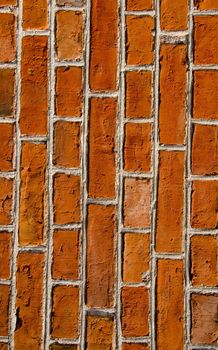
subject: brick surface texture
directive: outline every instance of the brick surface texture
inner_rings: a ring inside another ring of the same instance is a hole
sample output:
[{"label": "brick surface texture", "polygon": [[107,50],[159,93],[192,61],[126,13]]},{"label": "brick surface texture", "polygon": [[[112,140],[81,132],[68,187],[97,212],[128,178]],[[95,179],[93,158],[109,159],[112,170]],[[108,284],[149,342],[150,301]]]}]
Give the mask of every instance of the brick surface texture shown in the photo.
[{"label": "brick surface texture", "polygon": [[0,0],[0,350],[218,350],[218,89],[218,0]]}]

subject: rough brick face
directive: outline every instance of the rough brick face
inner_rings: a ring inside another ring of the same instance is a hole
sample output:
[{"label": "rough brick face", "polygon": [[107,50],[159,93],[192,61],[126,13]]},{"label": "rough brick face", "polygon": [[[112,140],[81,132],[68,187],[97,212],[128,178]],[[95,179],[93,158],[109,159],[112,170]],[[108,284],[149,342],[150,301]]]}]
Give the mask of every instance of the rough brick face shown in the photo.
[{"label": "rough brick face", "polygon": [[17,0],[0,0],[0,7],[8,6],[12,6],[17,4]]},{"label": "rough brick face", "polygon": [[0,336],[7,336],[8,332],[9,316],[9,303],[10,291],[10,287],[7,285],[0,285],[0,303],[1,307],[0,326]]},{"label": "rough brick face", "polygon": [[88,350],[101,349],[110,350],[108,349],[113,349],[113,337],[114,325],[114,321],[112,317],[88,316],[87,319],[87,326],[86,345],[86,349]]},{"label": "rough brick face", "polygon": [[0,45],[1,49],[0,54],[0,61],[1,63],[14,61],[16,57],[16,43],[15,30],[16,20],[14,15],[10,13],[0,13]]},{"label": "rough brick face", "polygon": [[200,10],[211,10],[215,9],[214,10],[218,9],[218,4],[216,0],[194,0],[194,3],[197,9]]},{"label": "rough brick face", "polygon": [[153,5],[153,0],[127,0],[127,10],[132,11],[136,10],[137,11],[149,10],[152,9]]},{"label": "rough brick face", "polygon": [[0,118],[3,117],[13,117],[14,108],[15,78],[15,74],[14,70],[10,69],[0,69]]},{"label": "rough brick face", "polygon": [[11,274],[11,268],[10,255],[12,247],[12,234],[8,232],[4,232],[4,231],[0,233],[0,278],[3,279],[9,279]]},{"label": "rough brick face", "polygon": [[14,169],[13,163],[14,139],[14,126],[11,124],[0,124],[0,138],[2,139],[0,151],[0,171],[10,171]]},{"label": "rough brick face", "polygon": [[188,0],[170,1],[172,0],[161,0],[160,3],[160,11],[161,19],[160,17],[161,28],[162,30],[171,31],[183,30],[187,29],[188,15]]},{"label": "rough brick face", "polygon": [[149,350],[149,346],[145,344],[138,344],[132,343],[134,344],[128,343],[125,344],[125,342],[122,347],[122,350]]},{"label": "rough brick face", "polygon": [[26,29],[47,29],[48,27],[48,0],[35,0],[31,1],[27,0],[23,0],[23,28]]},{"label": "rough brick face", "polygon": [[12,214],[13,216],[12,209],[12,205],[13,185],[13,180],[0,177],[0,225],[7,225],[12,223]]}]

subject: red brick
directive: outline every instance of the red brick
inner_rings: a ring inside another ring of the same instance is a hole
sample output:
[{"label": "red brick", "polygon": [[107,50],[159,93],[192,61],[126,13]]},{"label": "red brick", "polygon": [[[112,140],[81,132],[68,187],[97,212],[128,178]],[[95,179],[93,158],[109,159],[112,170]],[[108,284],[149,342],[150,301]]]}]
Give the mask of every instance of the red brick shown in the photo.
[{"label": "red brick", "polygon": [[149,324],[148,320],[149,312],[149,299],[148,290],[144,287],[124,287],[122,290],[122,335],[125,337],[134,337],[147,336],[149,333]]},{"label": "red brick", "polygon": [[114,198],[116,194],[115,181],[116,181],[115,156],[115,145],[117,109],[117,101],[112,98],[91,98],[89,144],[89,187],[88,191],[90,197],[110,198]]},{"label": "red brick", "polygon": [[80,292],[78,287],[70,286],[55,286],[53,290],[53,294],[52,317],[52,322],[51,331],[52,337],[59,338],[77,338],[79,334],[79,296]]},{"label": "red brick", "polygon": [[24,142],[22,145],[21,168],[20,198],[20,207],[19,230],[19,243],[22,245],[39,245],[44,242],[45,234],[46,191],[45,187],[46,167],[46,159],[47,155],[45,143],[39,144]]},{"label": "red brick", "polygon": [[56,0],[57,4],[58,5],[63,6],[67,5],[65,6],[73,6],[80,7],[84,5],[86,1],[87,0]]},{"label": "red brick", "polygon": [[214,10],[218,9],[218,5],[217,0],[194,0],[195,5],[198,10],[211,10],[215,9]]},{"label": "red brick", "polygon": [[193,294],[192,297],[192,344],[205,344],[212,345],[216,346],[218,342],[217,321],[217,315],[218,295],[201,295]]},{"label": "red brick", "polygon": [[124,199],[124,225],[128,227],[139,228],[146,228],[150,226],[150,181],[146,179],[125,178]]},{"label": "red brick", "polygon": [[126,52],[127,58],[127,65],[139,65],[152,64],[154,57],[153,49],[154,42],[153,38],[154,22],[153,18],[149,16],[126,16],[127,35]]},{"label": "red brick", "polygon": [[82,88],[83,73],[81,67],[61,67],[56,69],[56,114],[63,117],[67,116],[80,117],[82,113],[82,95],[83,95],[82,91],[83,87]]},{"label": "red brick", "polygon": [[126,233],[124,236],[124,242],[123,265],[123,282],[138,283],[143,282],[143,278],[145,273],[149,272],[150,248],[150,235],[148,234]]},{"label": "red brick", "polygon": [[79,231],[55,231],[53,238],[53,257],[52,274],[54,279],[67,280],[77,280],[79,277],[79,267],[80,245],[80,235]]},{"label": "red brick", "polygon": [[0,343],[0,350],[9,350],[8,344],[4,343]]},{"label": "red brick", "polygon": [[17,0],[0,0],[0,7],[8,6],[12,6],[17,5]]},{"label": "red brick", "polygon": [[66,11],[58,11],[56,14],[56,45],[57,55],[60,60],[76,60],[82,58],[83,48],[83,16],[82,12]]},{"label": "red brick", "polygon": [[10,13],[0,13],[0,48],[1,46],[0,55],[0,63],[9,62],[14,61],[16,57],[16,41],[15,32],[16,20],[14,15]]},{"label": "red brick", "polygon": [[13,180],[0,177],[0,225],[4,225],[11,224],[12,222],[12,205],[13,185]]},{"label": "red brick", "polygon": [[136,11],[151,10],[153,7],[153,0],[127,0],[127,10],[130,11]]},{"label": "red brick", "polygon": [[194,181],[192,191],[192,203],[191,222],[191,226],[194,228],[213,229],[217,228],[218,218],[217,212],[218,210],[217,202],[218,192],[218,181]]},{"label": "red brick", "polygon": [[160,22],[161,28],[162,30],[171,31],[185,30],[187,29],[188,21],[188,0],[170,1],[172,0],[161,0],[160,3]]},{"label": "red brick", "polygon": [[112,317],[91,316],[87,316],[87,322],[86,349],[89,350],[110,350],[114,349],[113,345],[114,341],[113,339],[114,333],[114,321]]},{"label": "red brick", "polygon": [[160,142],[164,144],[183,144],[185,135],[186,105],[186,76],[187,72],[186,57],[187,46],[183,44],[178,45],[168,44],[162,44],[160,51],[160,101],[159,110]]},{"label": "red brick", "polygon": [[162,350],[169,349],[167,350],[184,349],[184,306],[183,277],[184,273],[183,268],[183,262],[180,260],[169,260],[158,260],[157,287],[157,349]]},{"label": "red brick", "polygon": [[43,279],[45,262],[44,261],[44,255],[40,253],[23,252],[18,254],[17,262],[16,285],[17,290],[16,301],[16,314],[17,320],[14,338],[15,344],[13,349],[19,350],[17,349],[30,350],[28,349],[40,350],[42,345],[42,327],[43,305],[42,307],[43,299]]},{"label": "red brick", "polygon": [[52,350],[79,350],[78,346],[76,345],[72,345],[56,344],[52,344],[49,349]]},{"label": "red brick", "polygon": [[57,224],[65,224],[78,223],[80,220],[80,177],[78,176],[62,174],[56,174],[54,178],[54,222]]},{"label": "red brick", "polygon": [[149,71],[140,71],[138,72],[126,72],[126,117],[130,118],[151,117],[152,111],[152,89],[151,85],[152,81],[152,73]]},{"label": "red brick", "polygon": [[23,29],[27,30],[28,29],[47,29],[48,27],[48,0],[35,0],[31,1],[27,0],[23,0]]},{"label": "red brick", "polygon": [[8,232],[2,231],[4,232],[0,232],[0,279],[9,279],[11,275],[11,270],[10,266],[11,262],[10,261],[12,246],[12,234]]},{"label": "red brick", "polygon": [[8,332],[9,316],[9,312],[10,294],[10,286],[6,285],[0,285],[0,304],[1,308],[0,323],[0,336],[8,336]]},{"label": "red brick", "polygon": [[0,155],[0,171],[10,171],[14,169],[13,162],[14,141],[14,128],[13,124],[8,124],[2,123],[4,124],[0,124],[0,138],[1,142]]},{"label": "red brick", "polygon": [[80,123],[74,123],[62,121],[57,121],[54,126],[54,163],[56,166],[68,168],[79,168],[80,164]]},{"label": "red brick", "polygon": [[169,152],[165,151],[161,151],[160,154],[159,173],[158,184],[158,193],[157,216],[156,248],[157,252],[181,252],[182,250],[183,227],[184,205],[184,153],[173,151]]},{"label": "red brick", "polygon": [[124,343],[122,346],[122,350],[148,350],[150,349],[148,345],[146,344],[128,343]]},{"label": "red brick", "polygon": [[15,84],[15,71],[11,69],[0,69],[0,118],[3,117],[13,117],[14,111],[14,104]]},{"label": "red brick", "polygon": [[45,36],[38,36],[27,36],[22,39],[22,49],[21,72],[21,97],[20,126],[22,134],[33,135],[42,135],[46,134],[47,130],[48,97],[48,66],[47,68],[48,60],[48,38]]},{"label": "red brick", "polygon": [[211,71],[206,71],[200,70],[202,71],[194,71],[194,85],[193,108],[193,117],[199,119],[197,118],[208,119],[218,119],[218,93],[217,89],[218,83],[218,71],[209,70]]},{"label": "red brick", "polygon": [[118,4],[117,0],[104,1],[100,0],[93,0],[91,10],[91,44],[90,67],[90,86],[92,90],[100,91],[109,90],[116,90],[117,81],[117,60],[118,52],[117,54],[118,38]]},{"label": "red brick", "polygon": [[[115,206],[89,205],[88,210],[87,246],[87,305],[90,307],[112,307],[114,303],[115,255]],[[98,283],[96,283],[96,276],[99,276]]]}]

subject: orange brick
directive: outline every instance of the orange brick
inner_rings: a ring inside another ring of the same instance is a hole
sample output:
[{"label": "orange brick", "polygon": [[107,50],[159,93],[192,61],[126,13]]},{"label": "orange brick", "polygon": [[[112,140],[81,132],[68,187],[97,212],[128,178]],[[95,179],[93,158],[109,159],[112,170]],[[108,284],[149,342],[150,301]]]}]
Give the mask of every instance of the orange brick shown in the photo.
[{"label": "orange brick", "polygon": [[172,0],[161,0],[160,3],[160,21],[161,29],[163,30],[170,31],[185,30],[187,29],[188,21],[188,0],[170,1]]},{"label": "orange brick", "polygon": [[57,344],[52,344],[49,349],[52,350],[79,350],[78,346],[77,345],[73,345]]},{"label": "orange brick", "polygon": [[90,67],[90,86],[92,90],[100,91],[105,90],[116,90],[117,81],[117,64],[118,28],[118,5],[117,0],[104,1],[100,0],[93,0],[91,10],[91,44]]},{"label": "orange brick", "polygon": [[86,0],[55,0],[57,1],[57,5],[63,6],[67,5],[65,6],[73,6],[80,7],[84,5]]},{"label": "orange brick", "polygon": [[218,132],[217,126],[205,125],[195,125],[194,127],[192,147],[192,170],[193,174],[200,175],[217,175],[218,173]]},{"label": "orange brick", "polygon": [[117,100],[110,98],[91,98],[89,144],[89,196],[93,197],[108,198],[114,198],[116,189],[115,186],[116,177],[115,160],[115,145],[117,110]]},{"label": "orange brick", "polygon": [[212,9],[216,10],[218,9],[218,5],[217,0],[194,0],[195,7],[199,10],[214,10]]},{"label": "orange brick", "polygon": [[22,245],[39,245],[44,242],[45,230],[46,195],[45,183],[46,169],[46,159],[47,155],[46,148],[46,144],[37,144],[26,142],[22,143],[21,170],[20,197],[20,207],[19,230],[19,243]]},{"label": "orange brick", "polygon": [[47,29],[48,27],[48,0],[35,0],[31,1],[27,0],[23,0],[23,29],[27,30],[28,29]]},{"label": "orange brick", "polygon": [[125,178],[124,199],[124,225],[134,228],[146,228],[150,226],[150,181],[146,179]]},{"label": "orange brick", "polygon": [[8,124],[2,123],[4,124],[0,124],[0,138],[1,142],[0,153],[0,171],[10,171],[14,169],[13,162],[14,141],[14,128],[13,124]]},{"label": "orange brick", "polygon": [[4,343],[0,343],[0,350],[9,350],[8,344]]},{"label": "orange brick", "polygon": [[164,144],[183,144],[185,135],[186,107],[186,76],[187,72],[186,57],[187,46],[182,44],[178,45],[168,44],[162,44],[160,51],[160,101],[159,110],[160,142]]},{"label": "orange brick", "polygon": [[9,316],[9,312],[10,294],[10,286],[6,285],[0,285],[0,304],[1,308],[0,323],[0,336],[8,336],[8,332]]},{"label": "orange brick", "polygon": [[17,0],[0,0],[0,7],[8,6],[12,6],[17,5]]},{"label": "orange brick", "polygon": [[127,10],[130,11],[138,11],[149,10],[153,8],[153,0],[127,0]]},{"label": "orange brick", "polygon": [[114,339],[113,341],[114,333],[114,321],[112,317],[91,316],[87,316],[87,330],[86,349],[89,350],[108,350],[113,349],[113,345]]},{"label": "orange brick", "polygon": [[42,135],[46,134],[47,130],[48,97],[48,69],[47,65],[48,55],[48,38],[45,36],[38,36],[27,36],[22,39],[22,49],[21,72],[21,100],[20,123],[21,133],[29,135]]},{"label": "orange brick", "polygon": [[122,350],[148,350],[150,349],[148,345],[146,344],[128,343],[124,343],[122,346]]},{"label": "orange brick", "polygon": [[134,337],[147,336],[149,333],[149,324],[148,320],[149,312],[149,299],[148,290],[144,287],[124,287],[122,290],[122,333],[124,337]]},{"label": "orange brick", "polygon": [[217,206],[218,186],[218,182],[214,181],[194,181],[192,191],[192,203],[191,222],[191,226],[194,228],[213,229],[217,228],[218,221],[218,217],[217,213],[218,209]]},{"label": "orange brick", "polygon": [[13,117],[14,111],[14,104],[15,84],[15,71],[11,69],[0,69],[0,117]]},{"label": "orange brick", "polygon": [[80,220],[80,181],[81,181],[79,176],[68,175],[64,174],[57,174],[54,178],[54,222],[57,224],[63,224],[78,223]]},{"label": "orange brick", "polygon": [[68,116],[80,117],[82,113],[82,87],[83,73],[81,68],[77,67],[61,67],[56,69],[56,114],[63,117]]},{"label": "orange brick", "polygon": [[152,73],[149,71],[140,71],[138,72],[126,72],[126,117],[130,118],[151,117],[152,111],[152,89],[151,85],[152,79]]},{"label": "orange brick", "polygon": [[193,108],[193,117],[199,119],[197,118],[208,119],[218,119],[218,93],[217,89],[218,83],[218,71],[209,70],[211,71],[206,71],[200,70],[202,71],[194,71],[194,85]]},{"label": "orange brick", "polygon": [[12,222],[12,206],[13,186],[13,180],[0,177],[0,225],[4,225],[11,224]]},{"label": "orange brick", "polygon": [[162,151],[160,154],[158,187],[157,221],[156,244],[156,250],[159,252],[181,252],[182,250],[183,227],[184,205],[184,153],[182,152],[170,151],[172,152]]},{"label": "orange brick", "polygon": [[153,37],[154,23],[154,19],[149,16],[126,16],[127,36],[127,41],[126,45],[127,53],[127,65],[139,65],[152,64],[154,57],[153,49],[154,42]]},{"label": "orange brick", "polygon": [[56,166],[68,168],[79,168],[80,164],[80,123],[74,123],[62,121],[57,121],[54,126],[54,163]]},{"label": "orange brick", "polygon": [[157,348],[162,350],[169,349],[167,350],[184,349],[184,303],[183,280],[183,262],[180,260],[169,260],[158,260],[157,287]]},{"label": "orange brick", "polygon": [[[114,303],[115,255],[115,206],[89,205],[88,210],[87,246],[87,305],[90,307],[112,307]],[[97,284],[96,281],[96,276],[100,276]]]},{"label": "orange brick", "polygon": [[11,275],[11,270],[10,266],[11,262],[10,263],[10,258],[12,254],[12,234],[8,232],[2,231],[4,232],[0,232],[0,279],[9,279]]},{"label": "orange brick", "polygon": [[192,282],[194,286],[212,286],[216,287],[218,283],[218,262],[217,258],[218,256],[218,252],[217,237],[213,236],[201,235],[203,236],[195,236],[191,237],[191,276]]},{"label": "orange brick", "polygon": [[52,318],[52,322],[51,331],[52,337],[59,338],[77,338],[79,334],[79,296],[80,292],[78,287],[70,286],[63,286],[59,285],[54,287],[53,292]]},{"label": "orange brick", "polygon": [[67,280],[77,280],[79,277],[79,267],[80,245],[80,235],[79,231],[55,231],[53,238],[53,257],[52,274],[54,279]]},{"label": "orange brick", "polygon": [[146,234],[126,233],[124,236],[124,243],[123,266],[123,282],[138,283],[143,282],[145,273],[149,272],[150,247],[150,235]]},{"label": "orange brick", "polygon": [[76,60],[82,58],[83,48],[83,16],[82,12],[66,11],[58,11],[56,14],[56,43],[57,55],[59,59],[64,60]]},{"label": "orange brick", "polygon": [[1,46],[0,55],[0,63],[9,62],[14,61],[16,57],[16,41],[15,32],[16,20],[14,15],[10,13],[0,13],[0,48]]},{"label": "orange brick", "polygon": [[201,295],[193,294],[192,297],[192,344],[205,344],[212,345],[216,346],[218,342],[217,321],[217,315],[218,295]]},{"label": "orange brick", "polygon": [[24,252],[18,253],[17,263],[16,286],[17,289],[16,302],[17,326],[15,331],[14,338],[15,343],[14,348],[17,349],[30,350],[28,349],[40,350],[42,345],[42,341],[41,339],[42,335],[43,295],[43,279],[45,262],[44,261],[44,255],[40,253]]}]

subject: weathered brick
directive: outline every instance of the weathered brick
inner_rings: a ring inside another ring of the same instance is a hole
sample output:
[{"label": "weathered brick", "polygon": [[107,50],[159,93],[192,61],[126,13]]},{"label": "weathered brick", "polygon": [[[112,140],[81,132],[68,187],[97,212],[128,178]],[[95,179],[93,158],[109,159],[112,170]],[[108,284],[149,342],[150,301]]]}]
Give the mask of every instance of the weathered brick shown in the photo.
[{"label": "weathered brick", "polygon": [[82,12],[66,11],[58,11],[56,14],[56,45],[57,55],[60,60],[76,60],[82,58],[83,48],[83,16]]},{"label": "weathered brick", "polygon": [[13,117],[14,111],[14,105],[15,85],[15,71],[12,69],[0,69],[0,117]]},{"label": "weathered brick", "polygon": [[[112,307],[114,303],[115,255],[115,206],[89,205],[88,210],[87,244],[87,305],[90,307]],[[98,283],[96,283],[96,276],[99,276]]]},{"label": "weathered brick", "polygon": [[160,51],[160,93],[159,116],[160,142],[164,144],[184,144],[186,111],[186,81],[187,77],[186,74],[187,70],[186,61],[186,53],[187,47],[183,44],[178,45],[170,44],[162,44]]},{"label": "weathered brick", "polygon": [[124,199],[124,225],[128,227],[139,228],[146,228],[150,226],[150,181],[146,179],[125,178]]},{"label": "weathered brick", "polygon": [[2,231],[4,232],[0,232],[0,279],[9,279],[11,275],[11,270],[10,266],[11,262],[10,260],[12,247],[12,234],[8,232]]},{"label": "weathered brick", "polygon": [[42,343],[41,339],[42,335],[43,295],[43,278],[45,261],[44,263],[44,255],[40,253],[24,252],[18,253],[17,261],[16,284],[17,291],[16,300],[16,318],[17,316],[16,327],[14,337],[15,344],[13,349],[19,350],[17,349],[30,350],[28,349],[40,350]]},{"label": "weathered brick", "polygon": [[150,234],[125,233],[124,238],[124,242],[123,265],[123,281],[132,283],[143,282],[145,274],[149,272],[150,248]]},{"label": "weathered brick", "polygon": [[51,331],[52,337],[59,338],[77,338],[79,334],[79,296],[80,292],[78,287],[70,286],[63,286],[59,285],[54,287],[53,292],[52,316],[52,320]]},{"label": "weathered brick", "polygon": [[9,350],[8,344],[4,343],[0,343],[0,350]]},{"label": "weathered brick", "polygon": [[133,123],[127,123],[125,127],[125,133],[124,156],[124,170],[130,171],[149,172],[151,168],[151,125],[147,123],[142,124],[140,123],[137,124]]},{"label": "weathered brick", "polygon": [[10,286],[6,285],[0,285],[0,306],[1,310],[0,321],[0,336],[7,336],[8,334],[9,316],[9,312],[10,294]]},{"label": "weathered brick", "polygon": [[68,175],[64,174],[56,174],[54,178],[54,222],[57,224],[63,224],[78,223],[80,220],[80,181],[81,181],[79,176]]},{"label": "weathered brick", "polygon": [[208,119],[218,119],[218,93],[217,89],[218,83],[218,71],[213,70],[207,71],[202,70],[200,71],[194,71],[194,85],[193,108],[193,117],[199,119],[197,118]]},{"label": "weathered brick", "polygon": [[184,306],[183,277],[184,273],[183,268],[183,262],[180,260],[170,260],[167,259],[163,260],[158,260],[157,271],[157,349],[162,350],[169,349],[167,350],[184,349]]},{"label": "weathered brick", "polygon": [[218,9],[218,5],[217,0],[194,0],[195,7],[199,10],[211,10],[215,9],[214,10]]},{"label": "weathered brick", "polygon": [[49,349],[54,350],[77,350],[79,349],[77,345],[72,345],[56,344],[52,344]]},{"label": "weathered brick", "polygon": [[188,19],[188,0],[170,1],[172,0],[161,0],[160,3],[160,22],[161,28],[162,30],[171,31],[185,30],[187,29]]},{"label": "weathered brick", "polygon": [[[154,41],[153,37],[154,23],[154,19],[149,16],[126,16],[127,36],[126,48],[127,52],[126,54],[127,58],[127,65],[139,65],[152,64],[154,57],[153,49]],[[143,35],[141,34],[143,31]]]},{"label": "weathered brick", "polygon": [[158,184],[158,193],[157,216],[156,246],[157,252],[181,252],[182,250],[183,227],[184,205],[184,153],[182,152],[170,151],[172,152],[162,151],[160,153],[159,173]]},{"label": "weathered brick", "polygon": [[130,11],[138,11],[149,10],[153,8],[153,0],[127,0],[127,10]]},{"label": "weathered brick", "polygon": [[57,121],[54,126],[54,163],[56,166],[68,168],[79,168],[80,164],[80,123],[74,123],[62,121]]},{"label": "weathered brick", "polygon": [[216,287],[218,283],[218,274],[217,276],[218,270],[218,252],[217,237],[213,236],[204,235],[196,236],[191,237],[191,278],[193,286],[212,286]]},{"label": "weathered brick", "polygon": [[192,344],[205,344],[212,345],[216,346],[218,342],[217,321],[217,315],[218,295],[209,295],[193,294],[192,297]]},{"label": "weathered brick", "polygon": [[4,225],[11,224],[12,222],[12,204],[13,184],[13,180],[0,177],[0,225]]},{"label": "weathered brick", "polygon": [[140,71],[138,72],[126,72],[126,117],[129,118],[151,117],[152,111],[152,84],[151,86],[152,78],[152,73],[149,71]]},{"label": "weathered brick", "polygon": [[27,30],[30,29],[47,29],[48,27],[48,0],[35,0],[31,1],[27,0],[23,0],[23,29]]},{"label": "weathered brick", "polygon": [[93,316],[87,316],[87,326],[86,345],[86,349],[89,350],[112,350],[113,348],[114,325],[114,322],[113,317]]},{"label": "weathered brick", "polygon": [[0,153],[0,171],[11,171],[14,169],[13,162],[14,140],[14,125],[12,124],[8,124],[2,123],[4,124],[0,124],[0,138],[1,142]]},{"label": "weathered brick", "polygon": [[125,337],[134,337],[147,336],[149,333],[149,324],[148,320],[149,310],[149,297],[148,290],[144,287],[124,287],[122,290],[122,335]]},{"label": "weathered brick", "polygon": [[110,98],[91,98],[90,115],[89,148],[89,196],[93,197],[108,198],[115,198],[115,178],[116,174],[115,163],[115,145],[117,109],[117,103],[116,99]]},{"label": "weathered brick", "polygon": [[65,6],[73,6],[80,7],[84,5],[86,1],[87,0],[55,0],[57,1],[57,5],[63,6],[67,5]]},{"label": "weathered brick", "polygon": [[77,280],[79,277],[79,267],[80,245],[80,235],[79,231],[59,231],[54,231],[53,242],[53,257],[52,274],[54,279],[67,280]]},{"label": "weathered brick", "polygon": [[68,116],[80,117],[82,113],[82,97],[83,93],[82,89],[83,72],[80,67],[61,67],[56,69],[56,114],[63,117]]},{"label": "weathered brick", "polygon": [[192,202],[191,221],[191,225],[193,228],[212,229],[217,228],[218,220],[218,214],[217,216],[218,208],[217,204],[218,188],[218,181],[194,181],[192,189]]},{"label": "weathered brick", "polygon": [[47,65],[48,63],[48,38],[45,36],[38,36],[25,36],[22,40],[22,49],[21,72],[21,96],[20,126],[22,134],[33,135],[42,135],[46,134],[47,130],[48,97],[48,75],[47,77],[48,69]]},{"label": "weathered brick", "polygon": [[13,6],[17,5],[17,0],[0,0],[0,7],[9,6]]},{"label": "weathered brick", "polygon": [[1,46],[0,55],[0,63],[9,62],[14,61],[16,57],[16,39],[15,32],[16,20],[14,15],[10,13],[0,13],[0,48]]},{"label": "weathered brick", "polygon": [[129,343],[124,343],[122,346],[122,350],[148,350],[150,349],[148,345],[146,344]]},{"label": "weathered brick", "polygon": [[43,243],[45,238],[45,223],[46,201],[46,195],[45,182],[47,157],[46,144],[43,143],[39,144],[25,142],[22,144],[21,167],[20,199],[19,235],[19,243],[22,245],[39,245]]},{"label": "weathered brick", "polygon": [[92,90],[100,91],[105,90],[116,90],[117,81],[117,60],[118,52],[117,54],[118,38],[118,4],[117,0],[104,1],[100,0],[93,0],[91,10],[91,44],[90,67],[90,86]]}]

